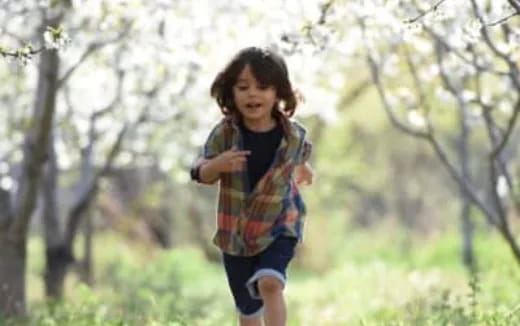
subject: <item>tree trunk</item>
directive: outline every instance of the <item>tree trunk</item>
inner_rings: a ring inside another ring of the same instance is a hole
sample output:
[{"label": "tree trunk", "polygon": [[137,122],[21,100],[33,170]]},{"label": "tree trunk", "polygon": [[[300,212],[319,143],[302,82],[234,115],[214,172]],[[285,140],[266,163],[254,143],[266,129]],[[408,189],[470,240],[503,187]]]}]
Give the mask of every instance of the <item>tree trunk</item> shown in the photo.
[{"label": "tree trunk", "polygon": [[46,294],[50,298],[58,299],[63,298],[65,278],[69,265],[74,261],[73,257],[69,249],[61,245],[46,248],[46,268],[44,277]]},{"label": "tree trunk", "polygon": [[93,249],[92,251],[93,243],[93,235],[94,231],[93,222],[93,213],[91,209],[85,214],[84,237],[84,252],[82,260],[80,267],[79,273],[81,281],[90,286],[94,285],[93,284]]},{"label": "tree trunk", "polygon": [[57,175],[58,173],[56,159],[56,154],[54,148],[54,141],[52,133],[49,140],[48,153],[48,160],[44,177],[41,184],[41,191],[43,198],[43,216],[46,252],[46,266],[44,276],[45,288],[47,297],[57,299],[62,298],[66,271],[69,264],[73,261],[71,253],[63,244],[63,232],[60,225],[56,194],[57,188]]},{"label": "tree trunk", "polygon": [[4,316],[9,317],[25,315],[25,270],[26,260],[25,243],[14,242],[8,240],[8,235],[4,233],[0,233],[0,317]]},{"label": "tree trunk", "polygon": [[[26,250],[25,250],[30,222],[36,203],[37,192],[42,168],[46,160],[49,134],[53,127],[53,121],[55,109],[59,63],[59,58],[56,51],[43,51],[40,55],[36,96],[30,125],[25,136],[22,170],[12,211],[8,213],[11,217],[1,218],[0,233],[0,289],[1,293],[0,300],[0,315],[16,316],[25,314],[25,286]],[[58,26],[62,18],[57,16],[53,18],[44,19],[41,30],[45,30],[46,26]]]},{"label": "tree trunk", "polygon": [[[475,272],[477,265],[476,258],[474,252],[473,240],[474,234],[474,226],[471,217],[471,201],[468,195],[462,187],[460,187],[460,193],[461,208],[460,219],[461,227],[462,249],[462,261],[470,273]],[[465,183],[469,183],[471,179],[469,163],[468,143],[471,130],[468,121],[468,108],[464,102],[459,102],[459,120],[460,134],[456,144],[457,148],[462,179]]]},{"label": "tree trunk", "polygon": [[474,251],[473,241],[474,227],[473,223],[471,219],[471,207],[470,202],[466,199],[464,199],[461,209],[461,224],[462,246],[462,258],[464,264],[470,272],[475,271],[477,266]]},{"label": "tree trunk", "polygon": [[517,241],[516,240],[509,227],[508,224],[501,224],[503,225],[499,226],[500,232],[508,244],[513,255],[516,260],[517,263],[520,264],[520,248]]}]

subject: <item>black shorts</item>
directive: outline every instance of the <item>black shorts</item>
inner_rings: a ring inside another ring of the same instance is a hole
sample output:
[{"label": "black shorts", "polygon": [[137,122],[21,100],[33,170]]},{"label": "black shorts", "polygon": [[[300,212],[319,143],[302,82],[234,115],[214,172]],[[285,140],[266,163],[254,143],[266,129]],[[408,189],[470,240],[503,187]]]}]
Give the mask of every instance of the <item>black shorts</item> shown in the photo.
[{"label": "black shorts", "polygon": [[243,318],[254,318],[262,315],[263,302],[260,297],[257,284],[259,279],[266,276],[272,276],[280,280],[284,286],[286,282],[286,270],[289,263],[294,256],[297,238],[291,237],[280,236],[267,248],[260,253],[254,256],[246,257],[223,254],[223,261],[230,289],[236,306],[238,311]]}]

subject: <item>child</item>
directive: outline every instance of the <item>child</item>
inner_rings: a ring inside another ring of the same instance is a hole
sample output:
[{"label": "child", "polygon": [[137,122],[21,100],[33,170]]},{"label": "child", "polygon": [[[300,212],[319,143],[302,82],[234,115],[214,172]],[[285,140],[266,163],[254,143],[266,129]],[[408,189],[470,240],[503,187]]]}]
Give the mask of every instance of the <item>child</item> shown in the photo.
[{"label": "child", "polygon": [[203,148],[202,154],[190,171],[192,179],[205,184],[212,184],[220,180],[217,222],[218,229],[213,241],[223,253],[223,261],[230,289],[238,311],[240,326],[260,326],[262,313],[266,326],[280,326],[286,324],[286,308],[283,296],[283,290],[286,280],[286,268],[293,257],[296,244],[302,236],[305,207],[298,191],[297,184],[312,184],[313,173],[307,161],[311,152],[311,143],[307,140],[305,129],[299,124],[288,119],[293,115],[299,100],[291,85],[286,64],[282,57],[267,49],[251,47],[239,52],[216,78],[211,87],[211,94],[216,100],[224,117],[212,130]]}]

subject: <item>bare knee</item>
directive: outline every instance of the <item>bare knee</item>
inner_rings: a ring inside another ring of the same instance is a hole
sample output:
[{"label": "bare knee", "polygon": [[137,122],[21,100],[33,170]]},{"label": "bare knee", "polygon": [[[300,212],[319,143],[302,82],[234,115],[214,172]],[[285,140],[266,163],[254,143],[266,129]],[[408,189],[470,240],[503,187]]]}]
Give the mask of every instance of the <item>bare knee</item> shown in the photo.
[{"label": "bare knee", "polygon": [[283,288],[283,286],[282,282],[278,279],[274,277],[270,276],[267,276],[260,278],[258,282],[258,288],[261,296],[263,297],[268,296],[282,292]]},{"label": "bare knee", "polygon": [[262,326],[261,319],[259,318],[250,319],[240,318],[240,326]]}]

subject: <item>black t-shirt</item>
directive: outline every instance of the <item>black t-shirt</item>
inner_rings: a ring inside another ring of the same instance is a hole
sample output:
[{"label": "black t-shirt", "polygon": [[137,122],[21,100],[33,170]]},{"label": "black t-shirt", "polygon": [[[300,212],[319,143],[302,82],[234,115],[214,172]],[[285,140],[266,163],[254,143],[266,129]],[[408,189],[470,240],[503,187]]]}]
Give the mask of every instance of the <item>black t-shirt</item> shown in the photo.
[{"label": "black t-shirt", "polygon": [[247,167],[249,182],[249,191],[252,191],[257,183],[267,171],[271,165],[283,135],[283,130],[279,122],[271,130],[263,132],[258,132],[250,130],[242,123],[240,125],[243,137],[245,151],[246,150],[252,151],[247,158]]}]

